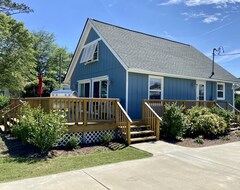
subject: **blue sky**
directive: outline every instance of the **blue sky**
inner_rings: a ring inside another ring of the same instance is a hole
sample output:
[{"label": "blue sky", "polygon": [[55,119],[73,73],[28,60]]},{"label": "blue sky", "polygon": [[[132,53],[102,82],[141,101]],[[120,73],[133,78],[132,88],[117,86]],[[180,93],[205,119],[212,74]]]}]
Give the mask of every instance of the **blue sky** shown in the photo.
[{"label": "blue sky", "polygon": [[76,46],[87,18],[92,18],[109,23],[134,30],[185,43],[192,45],[210,58],[213,48],[223,47],[226,54],[236,54],[235,55],[216,56],[216,62],[236,76],[240,78],[240,54],[234,53],[240,53],[240,0],[67,0],[13,0],[16,2],[25,3],[35,11],[29,14],[23,14],[15,15],[14,18],[25,23],[25,26],[32,31],[42,29],[55,34],[57,45],[67,47],[69,51],[74,52]]}]

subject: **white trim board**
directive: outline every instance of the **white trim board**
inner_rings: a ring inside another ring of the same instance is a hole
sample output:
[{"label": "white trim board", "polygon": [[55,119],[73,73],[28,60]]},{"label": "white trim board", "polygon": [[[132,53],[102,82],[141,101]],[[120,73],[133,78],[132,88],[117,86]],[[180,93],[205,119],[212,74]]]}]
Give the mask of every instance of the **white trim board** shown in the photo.
[{"label": "white trim board", "polygon": [[167,77],[178,78],[184,79],[199,80],[214,82],[220,82],[229,83],[233,84],[235,82],[231,81],[226,81],[215,79],[200,78],[198,77],[185,76],[172,74],[163,73],[151,71],[148,71],[140,69],[131,68],[127,70],[129,71],[127,72],[137,73],[149,75],[154,75],[163,77]]}]

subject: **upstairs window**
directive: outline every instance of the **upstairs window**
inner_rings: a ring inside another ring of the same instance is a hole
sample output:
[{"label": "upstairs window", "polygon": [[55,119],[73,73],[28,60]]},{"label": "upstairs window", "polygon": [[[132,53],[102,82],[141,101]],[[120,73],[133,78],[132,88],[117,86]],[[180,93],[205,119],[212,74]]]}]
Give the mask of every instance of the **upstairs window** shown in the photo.
[{"label": "upstairs window", "polygon": [[93,42],[89,44],[86,45],[83,50],[82,56],[80,62],[81,63],[90,63],[98,60],[99,49],[98,45],[98,41],[94,41],[96,42]]},{"label": "upstairs window", "polygon": [[217,100],[224,100],[225,98],[225,84],[223,83],[217,83]]}]

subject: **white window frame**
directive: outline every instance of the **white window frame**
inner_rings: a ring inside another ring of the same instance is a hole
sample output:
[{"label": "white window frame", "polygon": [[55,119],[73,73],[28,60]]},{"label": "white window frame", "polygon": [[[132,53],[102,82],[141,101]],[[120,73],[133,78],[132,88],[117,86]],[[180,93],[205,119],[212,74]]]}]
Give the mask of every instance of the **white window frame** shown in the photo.
[{"label": "white window frame", "polygon": [[[92,84],[91,93],[91,97],[95,96],[94,95],[94,82],[100,82],[99,89],[100,87],[99,92],[100,94],[101,92],[101,81],[105,81],[106,79],[107,83],[107,97],[105,98],[108,98],[109,94],[109,77],[107,76],[99,76],[101,77],[92,78]],[[101,99],[100,95],[99,96]]]},{"label": "white window frame", "polygon": [[[96,39],[98,40],[95,40],[89,43],[84,46],[82,51],[83,51],[80,61],[80,63],[88,64],[94,62],[98,61],[99,59],[99,40],[101,39]],[[94,59],[94,54],[97,53],[97,57],[98,58]]]},{"label": "white window frame", "polygon": [[[217,100],[225,100],[225,83],[218,82],[216,88],[216,94]],[[223,97],[218,97],[218,92],[223,92]],[[223,90],[218,90],[218,85],[222,85],[223,86]]]},{"label": "white window frame", "polygon": [[[164,78],[159,76],[157,76],[149,75],[148,78],[148,99],[150,99],[150,82],[151,78],[154,78],[162,80],[161,81],[161,90],[156,90],[159,91],[161,92],[161,100],[163,100],[164,96],[163,97],[164,89]],[[152,89],[151,91],[153,91]]]},{"label": "white window frame", "polygon": [[202,85],[204,85],[204,100],[202,101],[206,101],[206,81],[198,80],[196,80],[196,100],[199,101],[199,87],[200,83]]},{"label": "white window frame", "polygon": [[81,90],[81,84],[84,84],[89,83],[89,97],[92,97],[90,96],[91,94],[91,80],[89,79],[85,79],[83,80],[79,80],[78,83],[78,95],[80,98]]}]

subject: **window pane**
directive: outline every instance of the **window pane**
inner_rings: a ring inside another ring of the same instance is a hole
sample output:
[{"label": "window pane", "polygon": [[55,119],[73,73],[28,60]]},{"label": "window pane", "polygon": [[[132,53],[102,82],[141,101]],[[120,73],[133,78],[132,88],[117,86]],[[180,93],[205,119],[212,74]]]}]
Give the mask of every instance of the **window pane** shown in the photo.
[{"label": "window pane", "polygon": [[219,91],[218,94],[218,98],[223,98],[223,92]]},{"label": "window pane", "polygon": [[101,98],[107,98],[107,81],[105,80],[106,81],[101,81]]},{"label": "window pane", "polygon": [[80,97],[84,97],[85,92],[84,89],[84,84],[80,84]]},{"label": "window pane", "polygon": [[161,99],[161,92],[159,91],[150,91],[150,99]]},{"label": "window pane", "polygon": [[222,84],[218,84],[218,90],[223,90],[223,85]]},{"label": "window pane", "polygon": [[95,82],[94,81],[93,95],[94,98],[99,98],[99,81]]},{"label": "window pane", "polygon": [[90,87],[90,83],[85,83],[85,97],[89,97]]},{"label": "window pane", "polygon": [[150,90],[161,90],[161,79],[155,78],[150,78]]}]

